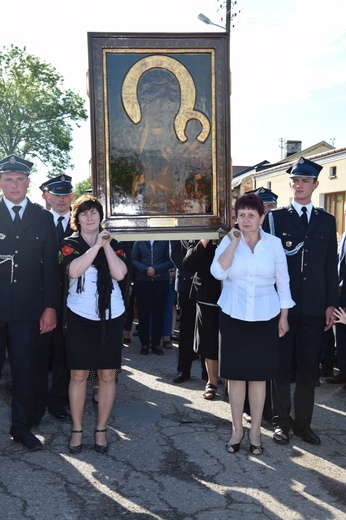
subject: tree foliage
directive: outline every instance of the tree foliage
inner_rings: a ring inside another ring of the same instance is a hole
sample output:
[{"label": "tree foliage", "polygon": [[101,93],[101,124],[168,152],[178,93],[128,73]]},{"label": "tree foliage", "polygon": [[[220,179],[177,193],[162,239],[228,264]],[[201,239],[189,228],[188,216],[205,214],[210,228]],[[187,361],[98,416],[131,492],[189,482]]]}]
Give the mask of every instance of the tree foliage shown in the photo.
[{"label": "tree foliage", "polygon": [[79,197],[85,194],[90,190],[92,189],[91,182],[89,179],[78,182],[74,187],[74,198],[75,200]]},{"label": "tree foliage", "polygon": [[69,89],[64,89],[64,80],[54,67],[27,53],[25,47],[21,49],[12,45],[9,49],[4,46],[0,54],[0,152],[2,157],[13,154],[29,159],[41,161],[49,170],[49,177],[66,172],[68,168],[73,169],[70,154],[72,147],[72,123],[79,127],[79,121],[88,119],[84,99],[78,94]]}]

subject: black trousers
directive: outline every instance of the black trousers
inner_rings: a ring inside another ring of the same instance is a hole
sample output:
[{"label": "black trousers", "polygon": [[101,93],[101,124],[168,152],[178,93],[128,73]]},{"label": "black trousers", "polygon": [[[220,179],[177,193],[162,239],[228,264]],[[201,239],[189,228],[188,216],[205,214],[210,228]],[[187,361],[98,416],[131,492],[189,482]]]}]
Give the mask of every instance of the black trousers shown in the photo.
[{"label": "black trousers", "polygon": [[196,313],[196,302],[190,299],[188,293],[178,292],[178,303],[180,310],[179,342],[178,359],[178,372],[183,372],[186,374],[190,374],[192,363],[195,358],[195,353],[193,349]]},{"label": "black trousers", "polygon": [[132,285],[131,289],[131,293],[126,307],[126,315],[125,319],[124,330],[129,332],[131,331],[134,317],[134,313],[135,293],[135,285]]},{"label": "black trousers", "polygon": [[7,339],[6,334],[2,334],[1,336],[0,349],[0,379],[2,376],[2,374],[6,356],[7,346]]},{"label": "black trousers", "polygon": [[[63,332],[63,324],[61,319],[58,319],[57,326],[53,331],[39,336],[36,347],[35,354],[36,359],[35,368],[35,379],[34,412],[35,419],[41,419],[45,413],[47,406],[50,411],[57,411],[69,404],[68,392],[70,377],[70,372],[66,367],[66,347],[65,338]],[[52,383],[49,390],[49,361],[52,353]]]},{"label": "black trousers", "polygon": [[[288,429],[292,427],[296,431],[306,427],[310,427],[312,418],[314,404],[315,386],[319,371],[321,336],[325,323],[325,317],[305,316],[289,316],[289,332],[280,340],[279,361],[279,377],[274,380],[272,388],[273,396],[273,426],[280,426]],[[291,413],[291,374],[293,365],[295,365],[296,377],[294,396],[294,409],[295,415],[293,420]]]},{"label": "black trousers", "polygon": [[49,364],[50,354],[53,347],[51,346],[53,342],[53,331],[38,336],[35,351],[35,372],[34,395],[34,406],[33,415],[35,420],[39,420],[45,415],[48,400],[49,370]]},{"label": "black trousers", "polygon": [[7,345],[12,381],[12,420],[11,433],[13,433],[31,428],[32,420],[35,367],[35,347],[39,333],[39,321],[21,322],[17,320],[12,322],[0,322],[0,345],[7,341]]},{"label": "black trousers", "polygon": [[346,376],[346,326],[342,324],[336,324],[336,333],[337,355],[337,367],[339,368],[341,375]]},{"label": "black trousers", "polygon": [[52,384],[48,394],[48,409],[51,411],[58,410],[69,404],[69,398],[68,394],[70,379],[70,370],[66,368],[66,341],[63,329],[63,323],[61,319],[58,319],[57,326],[53,334],[53,358],[52,367],[53,371],[52,378]]},{"label": "black trousers", "polygon": [[[322,333],[321,346],[320,358],[320,362],[322,369],[330,370],[332,371],[335,365],[335,360],[336,356],[335,349],[335,339],[333,327],[327,331]],[[338,329],[338,325],[336,325],[336,330]],[[342,325],[340,326],[346,328]]]},{"label": "black trousers", "polygon": [[139,336],[142,346],[150,346],[150,335],[151,337],[151,346],[160,346],[163,329],[164,310],[169,291],[170,280],[160,281],[162,282],[140,281],[136,280],[136,297],[138,309],[139,331]]}]

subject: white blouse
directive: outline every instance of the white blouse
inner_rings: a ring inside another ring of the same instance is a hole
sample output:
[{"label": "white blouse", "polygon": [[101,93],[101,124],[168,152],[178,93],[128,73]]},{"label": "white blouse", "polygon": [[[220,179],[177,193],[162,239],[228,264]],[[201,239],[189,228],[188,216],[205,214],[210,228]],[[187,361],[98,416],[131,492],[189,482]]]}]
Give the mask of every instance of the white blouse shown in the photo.
[{"label": "white blouse", "polygon": [[[76,314],[87,319],[95,321],[100,320],[98,313],[98,295],[96,287],[97,287],[97,270],[94,266],[90,266],[85,272],[84,291],[80,293],[77,293],[77,287],[78,279],[69,279],[69,290],[67,298],[67,306]],[[125,308],[120,288],[117,281],[113,279],[113,290],[111,294],[111,318],[113,319],[124,313]],[[106,319],[109,315],[108,309],[106,312]]]},{"label": "white blouse", "polygon": [[243,237],[236,248],[231,266],[225,271],[221,266],[218,259],[230,243],[230,239],[227,234],[216,249],[214,259],[211,266],[211,274],[217,279],[222,281],[222,289],[218,304],[224,313],[236,319],[247,321],[267,321],[278,315],[281,309],[287,309],[292,307],[296,304],[292,299],[290,290],[288,269],[286,257],[280,239],[265,232],[260,227],[260,234],[261,238],[255,247],[253,253]]}]

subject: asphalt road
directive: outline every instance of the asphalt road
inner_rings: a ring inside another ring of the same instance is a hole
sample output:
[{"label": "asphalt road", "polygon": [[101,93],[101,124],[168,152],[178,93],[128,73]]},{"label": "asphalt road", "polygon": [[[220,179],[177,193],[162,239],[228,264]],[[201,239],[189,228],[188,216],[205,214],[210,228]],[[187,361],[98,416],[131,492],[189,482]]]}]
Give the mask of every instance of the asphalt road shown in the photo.
[{"label": "asphalt road", "polygon": [[71,425],[46,414],[40,426],[33,430],[44,443],[44,450],[32,453],[12,442],[9,433],[11,396],[5,384],[10,378],[7,361],[0,385],[0,516],[2,520],[15,519],[49,520],[55,518],[70,520],[128,519],[133,520],[155,519],[159,520],[298,519],[330,520],[346,518],[346,389],[341,386],[328,385],[321,378],[321,386],[317,388],[313,428],[322,440],[321,446],[312,446],[293,436],[288,447],[273,444],[271,425],[264,422],[262,430],[264,453],[260,458],[249,454],[249,442],[247,433],[238,454],[226,453],[225,444],[229,440],[231,427],[229,403],[224,399],[222,384],[215,400],[207,401],[202,398],[203,384],[199,359],[193,362],[192,380],[180,386],[172,383],[177,364],[177,346],[160,356],[151,353],[147,356],[140,355],[138,338],[133,338],[129,347],[123,349],[123,370],[119,378],[116,398],[108,428],[109,452],[105,455],[97,454],[93,449],[96,409],[91,399],[91,385],[88,389],[84,426],[84,446],[82,454],[72,457],[67,449]]}]

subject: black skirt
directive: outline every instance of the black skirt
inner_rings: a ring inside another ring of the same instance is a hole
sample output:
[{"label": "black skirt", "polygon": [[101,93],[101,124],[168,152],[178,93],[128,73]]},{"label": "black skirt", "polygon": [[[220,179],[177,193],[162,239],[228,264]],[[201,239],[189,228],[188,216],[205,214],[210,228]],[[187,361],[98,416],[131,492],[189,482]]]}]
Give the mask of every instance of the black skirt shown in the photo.
[{"label": "black skirt", "polygon": [[220,376],[224,379],[250,381],[265,381],[277,378],[278,370],[279,339],[278,332],[278,322],[279,316],[267,321],[250,322],[235,319],[220,311]]},{"label": "black skirt", "polygon": [[67,368],[77,370],[100,369],[121,369],[122,343],[122,339],[124,323],[124,314],[116,318],[106,322],[106,338],[104,344],[102,344],[102,330],[100,321],[89,320],[78,315],[67,309],[66,343],[67,351]]},{"label": "black skirt", "polygon": [[196,307],[195,333],[194,336],[194,351],[199,355],[205,358],[213,360],[218,360],[219,354],[219,315],[220,309],[219,307],[197,302]]}]

